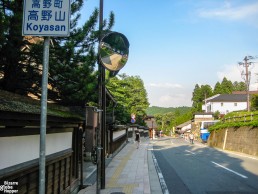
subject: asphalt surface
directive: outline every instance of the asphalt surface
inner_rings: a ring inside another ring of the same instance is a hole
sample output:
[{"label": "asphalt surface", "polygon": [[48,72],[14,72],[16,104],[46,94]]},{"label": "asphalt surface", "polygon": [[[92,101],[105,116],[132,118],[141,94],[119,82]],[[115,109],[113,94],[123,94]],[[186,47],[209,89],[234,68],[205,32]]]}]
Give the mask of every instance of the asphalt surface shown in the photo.
[{"label": "asphalt surface", "polygon": [[220,194],[229,193],[240,194],[247,193],[251,194],[258,193],[258,158],[247,155],[220,150],[211,148],[197,142],[193,145],[181,138],[164,138],[156,141],[153,147],[153,151],[158,163],[169,193],[182,194],[187,194],[191,193],[195,194],[211,194],[216,193]]}]

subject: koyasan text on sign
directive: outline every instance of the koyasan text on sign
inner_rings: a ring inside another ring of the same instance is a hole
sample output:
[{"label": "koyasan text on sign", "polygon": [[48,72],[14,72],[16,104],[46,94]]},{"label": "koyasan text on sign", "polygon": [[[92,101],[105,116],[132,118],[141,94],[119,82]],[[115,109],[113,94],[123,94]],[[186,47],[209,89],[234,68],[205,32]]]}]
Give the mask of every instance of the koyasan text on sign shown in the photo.
[{"label": "koyasan text on sign", "polygon": [[69,36],[70,28],[70,0],[24,0],[23,24],[22,33],[23,35],[36,36]]}]

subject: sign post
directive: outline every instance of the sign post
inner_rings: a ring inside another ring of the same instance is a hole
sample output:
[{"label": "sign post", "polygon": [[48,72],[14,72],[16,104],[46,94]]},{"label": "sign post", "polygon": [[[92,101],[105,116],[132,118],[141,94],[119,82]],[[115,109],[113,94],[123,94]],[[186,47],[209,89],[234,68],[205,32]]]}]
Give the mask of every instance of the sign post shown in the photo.
[{"label": "sign post", "polygon": [[49,37],[45,37],[44,41],[43,60],[43,69],[42,80],[41,109],[40,131],[40,144],[39,163],[39,193],[41,194],[45,193],[45,166],[46,162],[45,158],[46,152],[46,133],[47,113],[47,92],[48,76],[49,56],[49,45],[50,39]]},{"label": "sign post", "polygon": [[41,100],[41,112],[40,129],[39,164],[39,194],[45,194],[45,181],[46,149],[46,134],[47,112],[47,93],[48,77],[49,55],[49,50],[50,36],[69,36],[70,28],[70,0],[65,1],[59,0],[47,0],[40,1],[24,0],[23,18],[22,33],[23,36],[45,36],[44,40],[43,55],[42,85]]}]

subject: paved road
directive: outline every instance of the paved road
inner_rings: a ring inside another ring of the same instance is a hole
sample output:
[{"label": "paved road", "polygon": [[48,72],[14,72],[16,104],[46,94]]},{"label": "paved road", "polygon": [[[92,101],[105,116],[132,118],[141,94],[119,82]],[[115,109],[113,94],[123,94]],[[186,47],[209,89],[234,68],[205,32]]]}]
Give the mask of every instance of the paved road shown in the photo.
[{"label": "paved road", "polygon": [[208,147],[196,142],[193,146],[181,138],[175,139],[167,138],[156,140],[153,147],[153,151],[162,174],[170,194],[187,194],[189,193],[198,194],[251,194],[258,193],[258,158],[251,157],[246,155],[242,155],[230,152],[226,152]]},{"label": "paved road", "polygon": [[122,68],[119,66],[121,66],[119,62],[121,61],[122,57],[121,55],[115,53],[110,56],[102,58],[102,61],[105,63],[107,68],[111,70],[116,70]]}]

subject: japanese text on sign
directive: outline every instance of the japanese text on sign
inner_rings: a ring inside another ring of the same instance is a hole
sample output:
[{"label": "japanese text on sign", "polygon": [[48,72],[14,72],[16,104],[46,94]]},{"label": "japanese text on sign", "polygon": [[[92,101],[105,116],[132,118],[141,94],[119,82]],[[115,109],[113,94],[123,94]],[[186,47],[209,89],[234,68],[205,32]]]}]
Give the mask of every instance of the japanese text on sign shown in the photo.
[{"label": "japanese text on sign", "polygon": [[69,25],[70,27],[70,0],[24,0],[24,4],[23,25],[23,29],[22,31],[23,35],[48,36],[68,36],[70,30]]}]

